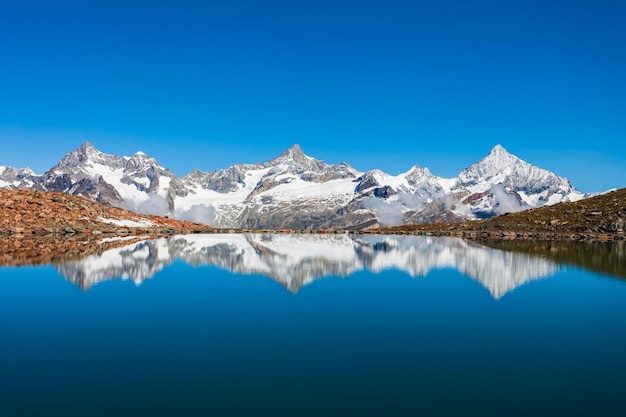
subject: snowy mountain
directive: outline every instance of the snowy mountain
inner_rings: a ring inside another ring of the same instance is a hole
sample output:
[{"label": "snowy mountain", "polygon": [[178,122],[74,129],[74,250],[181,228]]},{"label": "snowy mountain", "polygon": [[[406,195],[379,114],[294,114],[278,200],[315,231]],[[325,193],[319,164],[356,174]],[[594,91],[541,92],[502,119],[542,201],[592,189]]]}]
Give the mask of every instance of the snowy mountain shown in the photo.
[{"label": "snowy mountain", "polygon": [[213,234],[179,236],[135,243],[125,247],[111,250],[79,260],[59,264],[55,267],[63,277],[85,290],[102,281],[119,278],[132,280],[138,285],[179,258],[193,266],[216,266],[237,274],[254,274],[266,276],[293,293],[297,293],[303,286],[328,276],[348,277],[356,272],[365,270],[377,273],[390,269],[400,270],[412,277],[426,276],[435,269],[452,268],[480,283],[497,299],[529,281],[551,276],[557,272],[558,266],[551,261],[538,257],[492,249],[461,239],[414,236],[334,235],[316,235]]},{"label": "snowy mountain", "polygon": [[263,227],[304,229],[314,227],[332,227],[341,223],[346,226],[348,217],[355,218],[360,217],[339,211],[348,204],[354,195],[354,181],[360,173],[345,163],[332,165],[306,156],[297,144],[277,157],[265,163],[236,165],[223,170],[206,173],[196,170],[182,178],[183,183],[189,191],[188,195],[177,200],[177,216],[183,219],[200,221],[214,225],[251,228]]},{"label": "snowy mountain", "polygon": [[427,168],[415,166],[403,174],[393,176],[378,170],[360,172],[345,162],[331,165],[305,155],[298,145],[293,146],[277,157],[265,163],[235,165],[218,171],[204,172],[197,169],[181,178],[141,151],[130,157],[104,154],[87,142],[67,155],[59,163],[39,177],[27,168],[0,167],[0,188],[30,188],[81,195],[104,204],[116,206],[146,214],[166,215],[181,219],[201,222],[220,227],[316,229],[325,228],[359,228],[482,218],[564,201],[574,201],[585,197],[565,179],[521,160],[497,145],[485,158],[463,170],[456,178],[446,179],[432,174]]},{"label": "snowy mountain", "polygon": [[38,178],[34,172],[29,168],[26,167],[18,169],[8,166],[0,166],[0,188],[5,189],[12,189],[29,188],[33,187]]},{"label": "snowy mountain", "polygon": [[509,153],[501,146],[497,144],[486,157],[477,163],[463,170],[458,176],[455,184],[450,191],[454,193],[469,193],[465,200],[472,213],[480,217],[490,217],[494,215],[517,211],[567,201],[576,201],[581,199],[585,196],[575,189],[567,179],[562,178],[551,172],[534,166]]},{"label": "snowy mountain", "polygon": [[138,152],[130,157],[105,154],[97,150],[89,142],[85,142],[81,147],[69,153],[56,165],[40,177],[34,187],[48,191],[62,192],[74,195],[81,195],[104,204],[116,206],[145,214],[164,214],[174,211],[174,199],[186,195],[186,191],[175,174],[162,166],[155,160],[142,152]]}]

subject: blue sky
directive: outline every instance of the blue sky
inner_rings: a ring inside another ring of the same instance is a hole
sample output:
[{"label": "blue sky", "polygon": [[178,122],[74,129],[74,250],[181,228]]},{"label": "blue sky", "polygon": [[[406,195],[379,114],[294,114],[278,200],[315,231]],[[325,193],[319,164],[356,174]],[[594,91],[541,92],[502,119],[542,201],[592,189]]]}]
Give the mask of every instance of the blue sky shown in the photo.
[{"label": "blue sky", "polygon": [[415,165],[427,166],[436,174],[449,178],[486,155],[498,143],[522,159],[570,178],[575,186],[588,193],[626,185],[626,1],[324,1],[135,1],[43,2],[0,0],[0,165],[29,166],[40,174],[87,139],[103,152],[129,156],[141,149],[181,176],[192,169],[215,170],[237,163],[266,161],[296,142],[311,156],[332,163],[347,161],[362,171],[379,168],[396,175]]}]

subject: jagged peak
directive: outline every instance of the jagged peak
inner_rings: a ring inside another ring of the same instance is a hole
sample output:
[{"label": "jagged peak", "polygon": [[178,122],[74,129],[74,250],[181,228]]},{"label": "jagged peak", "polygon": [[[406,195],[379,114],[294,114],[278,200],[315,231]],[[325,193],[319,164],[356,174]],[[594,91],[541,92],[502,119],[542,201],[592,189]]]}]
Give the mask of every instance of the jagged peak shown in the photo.
[{"label": "jagged peak", "polygon": [[390,175],[380,169],[376,168],[367,172],[366,174],[374,175],[382,177],[389,177]]},{"label": "jagged peak", "polygon": [[277,157],[270,160],[268,163],[271,166],[287,163],[294,163],[297,165],[307,165],[311,162],[322,162],[306,155],[298,144],[294,144],[282,153]]},{"label": "jagged peak", "polygon": [[7,172],[26,175],[36,175],[33,170],[29,167],[25,166],[19,168],[11,166],[0,166],[0,175]]},{"label": "jagged peak", "polygon": [[129,160],[140,161],[155,161],[154,158],[151,157],[147,154],[141,151],[138,151],[130,157]]},{"label": "jagged peak", "polygon": [[305,155],[301,148],[298,144],[294,144],[286,150],[280,155],[275,159],[297,159],[306,158],[311,159],[306,155]]},{"label": "jagged peak", "polygon": [[502,145],[498,144],[493,147],[489,153],[482,161],[499,161],[505,164],[509,164],[516,161],[521,161],[521,159],[507,151]]},{"label": "jagged peak", "polygon": [[87,141],[85,141],[81,146],[71,153],[74,153],[82,155],[87,155],[100,154],[101,152],[97,149],[95,147],[91,142]]},{"label": "jagged peak", "polygon": [[194,168],[194,169],[185,175],[185,177],[197,176],[198,175],[205,175],[209,172],[196,168]]},{"label": "jagged peak", "polygon": [[511,155],[502,145],[498,144],[496,144],[491,150],[489,153],[489,155]]},{"label": "jagged peak", "polygon": [[92,143],[87,140],[82,144],[81,145],[78,149],[85,150],[96,150]]},{"label": "jagged peak", "polygon": [[292,153],[296,153],[303,154],[303,152],[299,144],[293,144],[291,147],[286,150],[286,152]]},{"label": "jagged peak", "polygon": [[161,170],[165,169],[157,160],[151,157],[142,151],[138,151],[124,163],[124,172],[128,174],[129,173],[134,173],[143,172],[150,169],[154,169]]},{"label": "jagged peak", "polygon": [[521,162],[526,163],[516,156],[510,153],[502,146],[502,145],[498,144],[492,148],[488,155],[472,166],[468,167],[468,169],[476,165],[480,166],[487,165],[493,168],[503,168]]},{"label": "jagged peak", "polygon": [[391,175],[379,169],[376,168],[362,173],[361,174],[359,179],[368,179],[366,178],[381,179],[391,177]]},{"label": "jagged peak", "polygon": [[408,170],[408,171],[401,175],[407,176],[418,175],[430,176],[434,176],[431,171],[427,167],[423,167],[418,165],[415,165]]},{"label": "jagged peak", "polygon": [[100,151],[95,148],[89,141],[85,141],[81,146],[64,156],[59,163],[59,165],[66,166],[75,166],[80,163],[88,161],[97,159],[103,155]]}]

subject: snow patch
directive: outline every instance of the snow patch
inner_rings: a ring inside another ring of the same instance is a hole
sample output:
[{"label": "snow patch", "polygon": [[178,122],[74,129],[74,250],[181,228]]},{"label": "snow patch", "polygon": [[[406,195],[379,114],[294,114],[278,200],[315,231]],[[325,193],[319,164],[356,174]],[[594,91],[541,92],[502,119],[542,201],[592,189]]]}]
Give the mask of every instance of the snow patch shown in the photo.
[{"label": "snow patch", "polygon": [[113,224],[118,226],[125,227],[149,227],[154,226],[153,222],[147,219],[143,219],[139,221],[126,220],[112,219],[108,219],[103,217],[99,217],[99,220],[105,223]]}]

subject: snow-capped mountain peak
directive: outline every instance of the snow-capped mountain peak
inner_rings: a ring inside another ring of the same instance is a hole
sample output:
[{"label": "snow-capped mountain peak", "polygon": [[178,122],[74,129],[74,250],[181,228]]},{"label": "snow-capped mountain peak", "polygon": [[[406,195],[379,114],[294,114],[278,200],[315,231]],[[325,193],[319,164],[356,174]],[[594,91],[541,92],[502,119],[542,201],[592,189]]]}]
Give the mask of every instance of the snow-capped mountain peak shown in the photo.
[{"label": "snow-capped mountain peak", "polygon": [[155,159],[140,151],[128,159],[127,159],[124,170],[126,173],[135,172],[145,172],[152,168],[164,169]]},{"label": "snow-capped mountain peak", "polygon": [[485,158],[461,171],[457,178],[457,182],[452,188],[453,192],[470,194],[462,201],[470,207],[472,212],[479,217],[487,217],[513,211],[518,211],[547,204],[553,204],[564,201],[575,201],[583,198],[582,193],[578,192],[566,178],[562,178],[551,172],[528,163],[511,154],[500,145],[496,145]]},{"label": "snow-capped mountain peak", "polygon": [[67,167],[75,167],[86,164],[103,163],[110,162],[111,158],[106,158],[112,156],[104,154],[95,148],[90,142],[86,141],[78,148],[64,156],[59,163],[58,166]]},{"label": "snow-capped mountain peak", "polygon": [[280,155],[262,165],[270,170],[266,176],[278,175],[284,173],[292,174],[304,181],[319,183],[337,179],[352,178],[356,178],[360,173],[344,162],[337,164],[330,165],[325,162],[306,155],[302,150],[298,144],[294,144]]},{"label": "snow-capped mountain peak", "polygon": [[408,171],[403,175],[406,179],[409,184],[413,186],[417,186],[421,184],[428,183],[439,183],[440,178],[432,174],[428,168],[415,165]]},{"label": "snow-capped mountain peak", "polygon": [[471,186],[477,184],[480,180],[487,179],[491,179],[496,176],[501,175],[509,175],[514,172],[517,168],[524,168],[527,170],[530,165],[510,153],[500,145],[496,145],[485,158],[463,170],[458,176],[459,183],[464,186]]},{"label": "snow-capped mountain peak", "polygon": [[521,162],[526,163],[516,156],[510,153],[502,146],[499,144],[494,146],[485,158],[481,162],[486,165],[488,163],[492,166],[501,168],[515,164]]},{"label": "snow-capped mountain peak", "polygon": [[313,169],[321,165],[320,163],[325,165],[324,161],[319,161],[304,154],[304,153],[298,144],[294,144],[278,156],[263,164],[268,167],[274,167],[285,170],[298,170],[300,171],[309,169]]},{"label": "snow-capped mountain peak", "polygon": [[496,144],[491,150],[488,155],[489,156],[514,156],[508,152],[502,145],[498,144]]},{"label": "snow-capped mountain peak", "polygon": [[32,176],[36,175],[33,170],[28,167],[23,167],[18,169],[10,166],[0,166],[0,176],[8,175],[17,176]]},{"label": "snow-capped mountain peak", "polygon": [[10,166],[0,166],[0,188],[9,189],[28,188],[32,187],[35,183],[37,176],[30,168],[24,167],[17,169]]},{"label": "snow-capped mountain peak", "polygon": [[306,155],[305,155],[301,148],[298,144],[294,144],[278,156],[270,161],[269,164],[273,164],[273,165],[286,162],[293,161],[297,163],[301,162],[314,159]]}]

